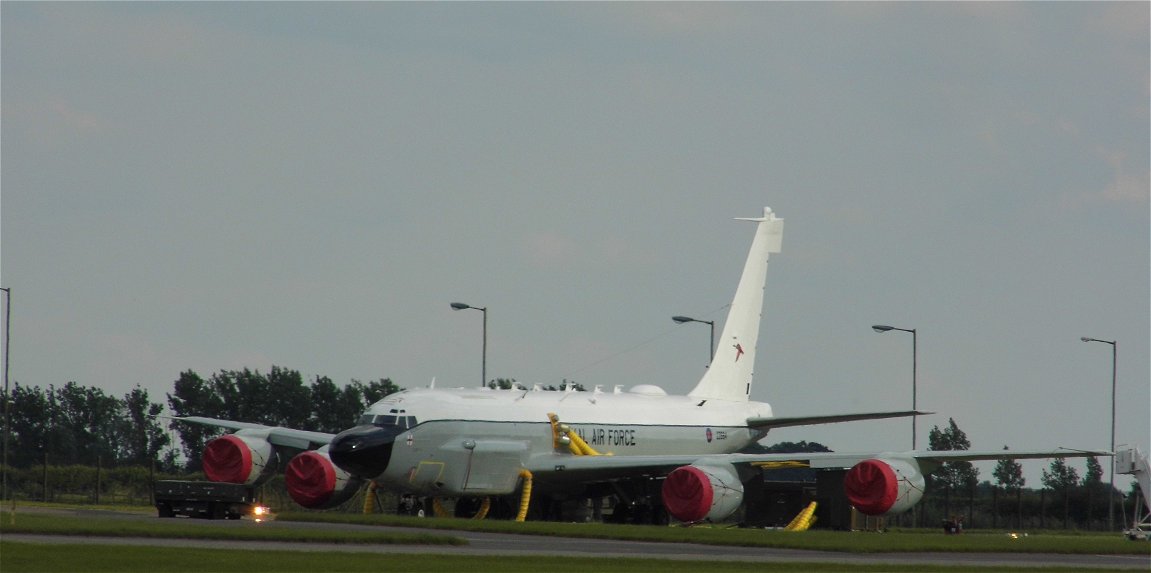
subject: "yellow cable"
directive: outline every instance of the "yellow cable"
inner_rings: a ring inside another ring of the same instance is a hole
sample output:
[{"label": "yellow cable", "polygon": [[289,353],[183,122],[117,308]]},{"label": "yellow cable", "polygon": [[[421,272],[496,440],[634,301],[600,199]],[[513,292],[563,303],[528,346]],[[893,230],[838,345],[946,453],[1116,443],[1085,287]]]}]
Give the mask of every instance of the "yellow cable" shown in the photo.
[{"label": "yellow cable", "polygon": [[377,486],[376,482],[370,481],[367,489],[365,495],[363,510],[364,515],[374,513],[375,503],[375,493]]},{"label": "yellow cable", "polygon": [[477,512],[472,519],[477,520],[484,520],[489,511],[491,506],[491,497],[484,497],[482,501],[481,506]]},{"label": "yellow cable", "polygon": [[596,456],[601,455],[600,453],[591,447],[574,431],[570,431],[566,434],[571,441],[571,444],[575,446],[573,453],[580,455]]},{"label": "yellow cable", "polygon": [[558,416],[554,413],[548,413],[547,415],[551,428],[553,440],[553,449],[559,449],[560,445],[560,432],[558,426]]},{"label": "yellow cable", "polygon": [[519,475],[524,480],[521,498],[521,502],[519,510],[515,519],[516,522],[524,522],[529,508],[533,476],[529,470],[525,469],[521,469]]},{"label": "yellow cable", "polygon": [[443,506],[440,498],[433,498],[433,510],[435,517],[440,518],[444,518],[451,517]]},{"label": "yellow cable", "polygon": [[814,512],[817,506],[817,502],[812,502],[804,509],[784,528],[789,531],[806,531],[814,522]]}]

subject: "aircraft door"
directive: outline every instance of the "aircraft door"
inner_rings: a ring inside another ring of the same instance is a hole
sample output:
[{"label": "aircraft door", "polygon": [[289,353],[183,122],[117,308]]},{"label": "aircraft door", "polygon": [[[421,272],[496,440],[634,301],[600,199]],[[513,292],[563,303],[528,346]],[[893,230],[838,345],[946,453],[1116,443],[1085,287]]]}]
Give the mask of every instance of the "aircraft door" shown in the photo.
[{"label": "aircraft door", "polygon": [[526,442],[480,440],[469,443],[471,454],[463,486],[464,492],[470,495],[502,495],[514,492],[518,483],[519,475],[528,451],[528,446]]}]

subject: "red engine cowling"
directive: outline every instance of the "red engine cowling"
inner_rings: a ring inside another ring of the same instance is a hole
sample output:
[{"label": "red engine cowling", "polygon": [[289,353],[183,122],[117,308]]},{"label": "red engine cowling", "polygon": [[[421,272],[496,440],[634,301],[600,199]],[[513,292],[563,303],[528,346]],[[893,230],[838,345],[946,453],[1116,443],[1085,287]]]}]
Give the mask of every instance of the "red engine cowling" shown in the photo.
[{"label": "red engine cowling", "polygon": [[680,467],[669,473],[662,487],[663,504],[670,515],[679,521],[694,522],[706,519],[713,521],[721,521],[736,511],[742,502],[743,494],[743,486],[734,467],[728,464],[720,465],[692,465]]},{"label": "red engine cowling", "polygon": [[266,434],[250,433],[245,429],[236,433],[227,435],[211,440],[205,447],[202,460],[204,473],[209,481],[257,485],[262,483],[274,475],[279,457],[276,450],[265,438]]},{"label": "red engine cowling", "polygon": [[925,481],[917,462],[913,460],[873,458],[859,462],[848,471],[844,479],[844,487],[849,502],[858,510],[866,515],[881,516],[901,513],[913,507],[922,497],[925,486]]},{"label": "red engine cowling", "polygon": [[336,506],[351,498],[362,486],[363,480],[352,476],[332,463],[325,446],[319,450],[307,451],[292,458],[285,469],[285,483],[289,494],[296,503],[308,509],[322,509]]}]

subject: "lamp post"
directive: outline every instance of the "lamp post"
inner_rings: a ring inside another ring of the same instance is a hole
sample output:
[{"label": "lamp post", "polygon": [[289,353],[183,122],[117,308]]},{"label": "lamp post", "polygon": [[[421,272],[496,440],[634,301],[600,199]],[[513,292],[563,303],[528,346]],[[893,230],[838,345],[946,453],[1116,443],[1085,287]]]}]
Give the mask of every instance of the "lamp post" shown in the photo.
[{"label": "lamp post", "polygon": [[481,383],[481,388],[486,387],[486,372],[487,324],[486,307],[478,307],[458,302],[454,302],[449,304],[453,310],[459,310],[472,309],[481,311],[483,314],[483,335]]},{"label": "lamp post", "polygon": [[681,324],[691,322],[703,323],[704,324],[709,324],[711,333],[709,351],[710,351],[709,366],[714,359],[714,350],[715,346],[714,342],[715,332],[715,325],[714,321],[710,321],[700,320],[684,316],[673,316],[672,320],[677,323]]},{"label": "lamp post", "polygon": [[8,500],[8,449],[10,430],[10,408],[11,398],[9,390],[9,357],[11,293],[9,288],[0,287],[6,296],[5,312],[4,359],[3,383],[4,387],[4,424],[3,447],[3,477],[2,492],[0,492],[0,500]]},{"label": "lamp post", "polygon": [[[901,328],[887,325],[872,325],[873,330],[878,333],[884,333],[893,330],[911,333],[913,340],[913,366],[912,389],[912,401],[913,411],[917,411],[917,330]],[[914,451],[917,447],[917,434],[916,429],[917,415],[913,414],[912,427],[912,448]]]},{"label": "lamp post", "polygon": [[[1117,354],[1117,340],[1105,340],[1087,337],[1081,337],[1081,341],[1086,342],[1097,342],[1112,345],[1112,377],[1111,410],[1110,449],[1113,454],[1115,450],[1116,399],[1116,376]],[[1111,458],[1110,479],[1108,520],[1109,530],[1114,530],[1114,481],[1115,465],[1114,454]]]}]

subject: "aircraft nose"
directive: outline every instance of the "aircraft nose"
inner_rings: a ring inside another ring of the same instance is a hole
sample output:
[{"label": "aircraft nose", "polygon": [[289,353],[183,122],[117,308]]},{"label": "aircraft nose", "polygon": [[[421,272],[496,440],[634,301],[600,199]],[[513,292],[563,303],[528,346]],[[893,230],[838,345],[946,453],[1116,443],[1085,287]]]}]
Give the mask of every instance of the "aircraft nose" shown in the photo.
[{"label": "aircraft nose", "polygon": [[379,475],[387,468],[395,438],[397,434],[396,430],[370,425],[363,425],[346,430],[337,435],[329,445],[329,456],[334,464],[354,476],[371,479]]}]

